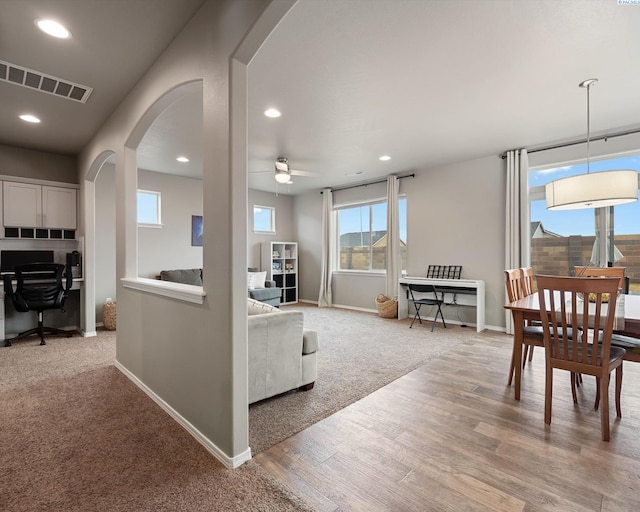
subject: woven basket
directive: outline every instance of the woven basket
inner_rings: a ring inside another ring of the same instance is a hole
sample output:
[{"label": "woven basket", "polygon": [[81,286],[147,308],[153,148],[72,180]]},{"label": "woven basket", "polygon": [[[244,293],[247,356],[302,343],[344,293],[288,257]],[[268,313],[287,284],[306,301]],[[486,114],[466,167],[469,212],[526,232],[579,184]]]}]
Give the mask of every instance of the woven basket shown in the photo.
[{"label": "woven basket", "polygon": [[392,299],[382,294],[381,294],[376,297],[376,304],[379,316],[383,318],[396,318],[398,313],[398,304],[396,299]]},{"label": "woven basket", "polygon": [[106,330],[112,331],[116,330],[116,302],[106,302],[103,307],[103,323]]}]

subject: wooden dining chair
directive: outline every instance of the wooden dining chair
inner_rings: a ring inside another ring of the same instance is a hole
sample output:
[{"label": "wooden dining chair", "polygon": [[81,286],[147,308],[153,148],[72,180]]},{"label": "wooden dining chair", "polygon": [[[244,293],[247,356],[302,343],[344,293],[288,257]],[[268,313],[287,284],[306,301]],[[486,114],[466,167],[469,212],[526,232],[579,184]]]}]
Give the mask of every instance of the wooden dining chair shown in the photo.
[{"label": "wooden dining chair", "polygon": [[586,266],[575,266],[575,277],[619,277],[619,290],[625,290],[625,275],[626,267],[608,267]]},{"label": "wooden dining chair", "polygon": [[[626,350],[611,345],[611,337],[613,333],[619,282],[618,278],[559,277],[537,275],[536,279],[538,291],[545,350],[546,376],[545,381],[545,424],[551,425],[553,369],[562,369],[572,373],[572,382],[577,373],[595,376],[601,404],[601,433],[603,441],[610,441],[609,415],[609,388],[610,374],[615,368],[616,372],[615,401],[617,416],[621,417],[620,395],[622,382],[622,361]],[[601,343],[593,336],[594,332],[603,334]],[[574,333],[580,333],[569,339],[565,334],[570,330]]]},{"label": "wooden dining chair", "polygon": [[[528,280],[529,271],[522,268],[505,270],[505,280],[508,302],[513,302],[533,293],[533,278]],[[524,325],[523,348],[523,361],[516,363],[526,365],[527,355],[530,354],[529,359],[530,361],[534,346],[544,346],[542,329],[540,326]],[[515,371],[515,351],[512,355],[511,365],[509,373],[508,384],[511,385]],[[534,273],[531,268],[531,275]]]}]

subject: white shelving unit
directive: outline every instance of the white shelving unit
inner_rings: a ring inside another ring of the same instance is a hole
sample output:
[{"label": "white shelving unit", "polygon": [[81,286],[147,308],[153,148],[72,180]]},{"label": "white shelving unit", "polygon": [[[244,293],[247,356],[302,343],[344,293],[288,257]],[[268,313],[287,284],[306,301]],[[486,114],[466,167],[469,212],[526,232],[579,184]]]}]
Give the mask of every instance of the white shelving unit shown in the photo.
[{"label": "white shelving unit", "polygon": [[290,304],[298,302],[298,260],[297,256],[298,252],[297,242],[265,242],[261,244],[261,267],[263,271],[267,270],[267,279],[275,281],[277,286],[282,289],[281,304]]}]

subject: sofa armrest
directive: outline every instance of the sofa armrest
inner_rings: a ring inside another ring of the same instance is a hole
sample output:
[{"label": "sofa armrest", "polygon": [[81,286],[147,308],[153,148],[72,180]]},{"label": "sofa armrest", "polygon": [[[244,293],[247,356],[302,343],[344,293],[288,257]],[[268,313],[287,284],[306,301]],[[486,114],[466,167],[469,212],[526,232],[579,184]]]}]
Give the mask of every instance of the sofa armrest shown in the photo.
[{"label": "sofa armrest", "polygon": [[318,340],[318,335],[317,331],[310,329],[303,329],[303,339],[302,354],[305,355],[315,353],[319,349]]}]

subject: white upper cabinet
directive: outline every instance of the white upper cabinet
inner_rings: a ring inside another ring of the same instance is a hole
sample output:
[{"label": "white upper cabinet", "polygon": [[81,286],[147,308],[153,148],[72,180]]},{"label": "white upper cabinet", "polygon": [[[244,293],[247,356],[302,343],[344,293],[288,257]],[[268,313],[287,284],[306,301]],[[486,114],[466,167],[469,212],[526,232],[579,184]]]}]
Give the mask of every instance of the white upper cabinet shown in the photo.
[{"label": "white upper cabinet", "polygon": [[28,183],[9,182],[5,181],[3,188],[3,195],[4,225],[14,227],[42,227],[42,186]]},{"label": "white upper cabinet", "polygon": [[76,203],[76,189],[47,186],[42,186],[42,199],[43,227],[49,228],[72,229],[76,229],[77,222]]},{"label": "white upper cabinet", "polygon": [[36,184],[4,181],[3,186],[3,197],[4,227],[41,227],[74,230],[77,226],[77,189],[38,185]]}]

